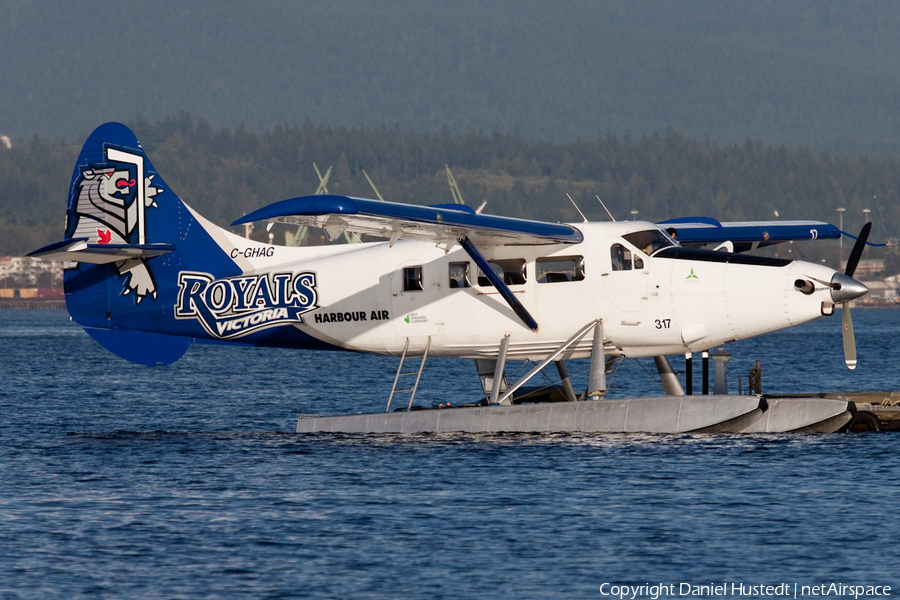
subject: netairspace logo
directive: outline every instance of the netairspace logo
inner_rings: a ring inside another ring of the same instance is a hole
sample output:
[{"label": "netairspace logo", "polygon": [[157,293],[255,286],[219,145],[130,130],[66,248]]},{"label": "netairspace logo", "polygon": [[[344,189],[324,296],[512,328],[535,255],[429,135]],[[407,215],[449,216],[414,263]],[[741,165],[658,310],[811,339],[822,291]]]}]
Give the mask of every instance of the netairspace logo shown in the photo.
[{"label": "netairspace logo", "polygon": [[623,585],[608,583],[603,583],[600,588],[600,595],[604,597],[633,600],[644,598],[655,600],[672,597],[733,597],[814,598],[821,597],[852,598],[856,600],[861,597],[891,597],[891,587],[880,585],[849,585],[841,583],[824,583],[816,585],[810,585],[782,583],[776,585],[748,584],[735,582],[727,583],[692,584],[683,582],[676,584],[663,584]]},{"label": "netairspace logo", "polygon": [[175,313],[176,319],[197,319],[211,336],[218,339],[229,339],[238,338],[263,329],[294,323],[303,323],[302,314],[317,308],[316,277],[314,273],[274,273],[269,276],[263,275],[241,276],[217,280],[207,273],[181,272],[179,276],[179,292]]}]

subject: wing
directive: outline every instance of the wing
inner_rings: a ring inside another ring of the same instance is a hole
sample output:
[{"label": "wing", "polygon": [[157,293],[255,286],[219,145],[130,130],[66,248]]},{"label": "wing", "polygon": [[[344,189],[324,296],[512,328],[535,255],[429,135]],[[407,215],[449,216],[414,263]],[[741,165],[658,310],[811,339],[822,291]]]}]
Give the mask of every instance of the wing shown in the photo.
[{"label": "wing", "polygon": [[583,241],[583,234],[573,226],[497,216],[477,214],[471,207],[456,204],[448,205],[420,206],[333,195],[311,195],[280,201],[252,212],[234,222],[233,226],[254,221],[271,220],[282,223],[312,226],[324,229],[330,240],[335,239],[346,230],[357,233],[374,235],[391,239],[392,243],[399,239],[431,241],[437,244],[454,244],[465,238],[478,245],[522,245],[576,243]]},{"label": "wing", "polygon": [[817,221],[763,221],[729,222],[723,223],[707,217],[689,217],[664,221],[656,223],[668,231],[675,229],[678,242],[683,245],[700,247],[708,245],[732,242],[735,252],[742,252],[788,241],[827,239],[839,239],[842,233],[838,228],[828,223]]},{"label": "wing", "polygon": [[271,220],[284,223],[319,227],[324,229],[330,240],[334,240],[346,230],[389,238],[391,246],[400,238],[445,244],[447,248],[458,243],[474,261],[525,325],[533,330],[537,330],[538,324],[504,282],[489,266],[478,246],[507,245],[575,244],[583,241],[583,234],[574,226],[479,214],[465,205],[449,205],[419,206],[332,195],[313,195],[284,200],[254,211],[231,224],[238,225],[254,221]]}]

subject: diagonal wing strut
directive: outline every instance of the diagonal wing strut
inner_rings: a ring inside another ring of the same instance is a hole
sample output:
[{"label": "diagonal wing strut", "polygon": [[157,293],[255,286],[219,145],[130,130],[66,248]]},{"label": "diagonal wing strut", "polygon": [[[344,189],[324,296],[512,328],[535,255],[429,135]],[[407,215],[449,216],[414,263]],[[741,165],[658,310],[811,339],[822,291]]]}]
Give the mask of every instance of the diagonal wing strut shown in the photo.
[{"label": "diagonal wing strut", "polygon": [[467,237],[463,236],[458,240],[461,246],[491,282],[522,322],[533,331],[537,331],[538,325],[536,322],[506,284],[493,270],[483,256]]}]

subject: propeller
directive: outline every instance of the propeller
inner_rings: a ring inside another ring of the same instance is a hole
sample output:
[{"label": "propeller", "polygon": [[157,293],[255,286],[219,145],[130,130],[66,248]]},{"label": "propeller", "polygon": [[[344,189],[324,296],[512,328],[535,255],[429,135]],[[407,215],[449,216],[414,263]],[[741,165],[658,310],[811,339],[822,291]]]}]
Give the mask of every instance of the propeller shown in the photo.
[{"label": "propeller", "polygon": [[844,275],[836,274],[832,279],[832,297],[835,302],[840,302],[842,309],[842,332],[845,363],[849,369],[855,369],[857,364],[857,354],[852,320],[849,307],[849,301],[864,294],[868,291],[864,285],[852,278],[857,267],[871,229],[872,223],[868,221],[862,229],[848,259]]}]

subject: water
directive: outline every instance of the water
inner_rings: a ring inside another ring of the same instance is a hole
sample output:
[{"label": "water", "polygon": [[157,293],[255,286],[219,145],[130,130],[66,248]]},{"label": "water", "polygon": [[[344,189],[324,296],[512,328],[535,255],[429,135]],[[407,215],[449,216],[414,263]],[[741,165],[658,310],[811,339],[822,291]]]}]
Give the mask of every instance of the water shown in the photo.
[{"label": "water", "polygon": [[[389,391],[397,359],[348,354],[194,346],[180,362],[160,370],[131,365],[102,350],[60,311],[0,311],[0,598],[602,598],[610,584],[674,584],[677,598],[681,584],[889,585],[900,590],[895,551],[900,439],[896,434],[730,436],[700,435],[297,435],[292,432],[299,414],[381,410]],[[764,391],[900,389],[896,366],[900,310],[854,311],[861,364],[853,373],[842,366],[839,317],[729,346],[732,384],[762,358]],[[481,391],[471,361],[430,360],[418,396],[424,400],[477,398]],[[611,395],[658,394],[652,360],[627,361],[611,381]],[[587,363],[570,367],[584,381]]]}]

